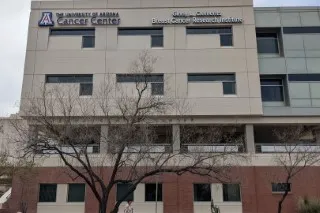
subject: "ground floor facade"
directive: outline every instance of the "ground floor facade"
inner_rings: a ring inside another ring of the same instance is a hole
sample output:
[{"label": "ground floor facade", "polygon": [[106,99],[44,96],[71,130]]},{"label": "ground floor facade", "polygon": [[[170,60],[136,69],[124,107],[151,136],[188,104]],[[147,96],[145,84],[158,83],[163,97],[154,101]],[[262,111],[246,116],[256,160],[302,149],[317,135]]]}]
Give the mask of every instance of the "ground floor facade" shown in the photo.
[{"label": "ground floor facade", "polygon": [[[219,206],[222,213],[265,213],[276,212],[278,200],[282,197],[281,189],[277,191],[272,184],[285,182],[285,174],[283,168],[279,167],[263,167],[243,166],[230,168],[225,174],[223,183],[216,179],[188,174],[180,176],[169,174],[165,174],[154,178],[150,178],[140,183],[132,196],[134,212],[149,213],[205,213],[210,212],[211,203],[208,199],[213,200],[215,205]],[[74,180],[67,169],[60,167],[54,168],[41,168],[37,169],[36,175],[27,181],[17,178],[13,178],[12,192],[7,211],[6,209],[1,212],[18,212],[21,208],[21,203],[27,205],[28,213],[51,213],[55,212],[74,213],[98,213],[99,206],[94,195],[89,187],[85,185],[83,201],[78,199],[80,194],[79,187],[83,181],[79,178]],[[283,213],[291,213],[298,212],[297,208],[298,200],[304,197],[316,198],[320,196],[320,187],[319,183],[320,175],[320,167],[307,167],[290,182],[290,192],[284,204],[284,209]],[[109,204],[107,212],[110,212],[113,205],[117,199],[119,187],[114,187],[109,198]],[[101,171],[107,183],[110,173],[108,168],[103,168]],[[152,196],[153,184],[158,183],[157,191],[158,195],[156,199]],[[228,188],[228,184],[234,186],[239,184],[239,190],[233,191],[234,187]],[[53,193],[48,197],[43,195],[44,191]],[[239,194],[239,196],[228,195],[228,192],[232,194]],[[119,212],[123,212],[123,206],[121,206]],[[73,195],[69,194],[73,188]],[[206,191],[208,185],[210,189]]]}]

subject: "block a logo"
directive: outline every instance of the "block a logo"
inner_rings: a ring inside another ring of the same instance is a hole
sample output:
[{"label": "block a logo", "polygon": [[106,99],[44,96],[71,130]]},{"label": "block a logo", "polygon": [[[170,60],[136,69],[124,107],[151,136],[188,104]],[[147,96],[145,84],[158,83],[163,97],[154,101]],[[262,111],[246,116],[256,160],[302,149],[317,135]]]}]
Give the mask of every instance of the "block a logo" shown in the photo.
[{"label": "block a logo", "polygon": [[53,26],[54,26],[54,23],[52,19],[52,12],[44,12],[43,11],[42,16],[38,24],[40,27]]}]

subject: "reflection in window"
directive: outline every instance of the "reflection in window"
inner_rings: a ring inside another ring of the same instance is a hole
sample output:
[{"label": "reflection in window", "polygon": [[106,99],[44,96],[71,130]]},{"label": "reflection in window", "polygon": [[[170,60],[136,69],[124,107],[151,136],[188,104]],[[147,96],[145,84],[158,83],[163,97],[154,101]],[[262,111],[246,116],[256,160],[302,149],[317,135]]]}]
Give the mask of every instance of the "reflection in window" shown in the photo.
[{"label": "reflection in window", "polygon": [[194,201],[206,201],[210,202],[211,200],[211,188],[210,184],[194,184]]},{"label": "reflection in window", "polygon": [[257,33],[257,45],[258,53],[273,54],[279,54],[279,48],[278,37],[277,33]]},{"label": "reflection in window", "polygon": [[223,201],[226,202],[237,202],[241,201],[240,190],[240,185],[238,184],[223,184]]},{"label": "reflection in window", "polygon": [[283,80],[281,79],[262,79],[260,80],[261,84],[262,101],[265,102],[283,102],[284,100],[284,91]]}]

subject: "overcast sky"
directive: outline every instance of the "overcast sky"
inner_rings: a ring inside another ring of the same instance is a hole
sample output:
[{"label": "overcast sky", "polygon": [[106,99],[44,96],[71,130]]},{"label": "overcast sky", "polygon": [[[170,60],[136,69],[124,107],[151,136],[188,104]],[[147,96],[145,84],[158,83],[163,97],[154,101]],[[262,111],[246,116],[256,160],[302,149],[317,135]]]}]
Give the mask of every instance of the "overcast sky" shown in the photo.
[{"label": "overcast sky", "polygon": [[[30,8],[30,0],[0,0],[0,24],[1,28],[0,41],[0,116],[7,116],[18,111],[18,107],[22,83],[25,53],[27,37],[27,30]],[[313,6],[315,5],[320,6],[320,0],[255,0],[255,6]]]}]

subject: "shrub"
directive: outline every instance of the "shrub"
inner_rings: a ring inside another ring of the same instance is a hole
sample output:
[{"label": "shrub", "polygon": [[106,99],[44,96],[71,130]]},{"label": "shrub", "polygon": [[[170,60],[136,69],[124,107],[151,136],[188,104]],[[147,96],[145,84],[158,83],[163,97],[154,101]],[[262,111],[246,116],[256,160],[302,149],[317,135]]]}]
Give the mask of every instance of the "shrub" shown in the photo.
[{"label": "shrub", "polygon": [[320,213],[320,200],[318,199],[311,199],[307,197],[299,199],[298,205],[299,213]]}]

